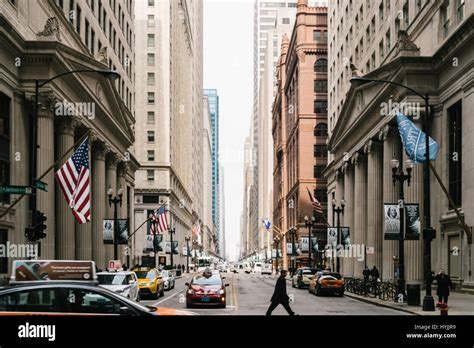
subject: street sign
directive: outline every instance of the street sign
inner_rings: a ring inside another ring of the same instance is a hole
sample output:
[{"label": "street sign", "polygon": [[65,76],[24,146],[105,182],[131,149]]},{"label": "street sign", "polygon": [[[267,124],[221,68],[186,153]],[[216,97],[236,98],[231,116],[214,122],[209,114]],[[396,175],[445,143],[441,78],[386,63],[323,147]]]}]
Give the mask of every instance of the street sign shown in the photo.
[{"label": "street sign", "polygon": [[375,247],[367,246],[366,247],[366,254],[369,255],[369,254],[371,255],[375,253],[374,248]]},{"label": "street sign", "polygon": [[48,184],[44,182],[37,180],[35,180],[34,185],[34,187],[40,190],[47,192]]},{"label": "street sign", "polygon": [[32,194],[32,188],[27,186],[0,186],[0,193],[11,194],[24,194],[28,195]]}]

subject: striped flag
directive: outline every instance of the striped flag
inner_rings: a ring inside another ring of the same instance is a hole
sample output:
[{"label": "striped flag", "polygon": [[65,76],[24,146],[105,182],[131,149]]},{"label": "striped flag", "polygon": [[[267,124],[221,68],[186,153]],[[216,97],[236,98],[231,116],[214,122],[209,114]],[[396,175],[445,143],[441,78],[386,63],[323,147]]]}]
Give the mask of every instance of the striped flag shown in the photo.
[{"label": "striped flag", "polygon": [[152,216],[151,224],[150,229],[150,233],[153,235],[161,234],[165,231],[168,230],[169,226],[166,211],[165,206],[161,206],[158,210],[156,210]]},{"label": "striped flag", "polygon": [[323,208],[320,202],[313,196],[308,188],[307,189],[308,193],[311,201],[313,210],[320,214],[323,214]]},{"label": "striped flag", "polygon": [[85,139],[68,160],[55,174],[55,176],[58,181],[67,203],[72,210],[73,215],[78,223],[82,224],[90,221],[90,181],[89,158],[89,139],[87,136]]},{"label": "striped flag", "polygon": [[200,244],[201,241],[200,240],[201,226],[199,222],[197,222],[193,225],[192,230],[193,240],[198,242]]}]

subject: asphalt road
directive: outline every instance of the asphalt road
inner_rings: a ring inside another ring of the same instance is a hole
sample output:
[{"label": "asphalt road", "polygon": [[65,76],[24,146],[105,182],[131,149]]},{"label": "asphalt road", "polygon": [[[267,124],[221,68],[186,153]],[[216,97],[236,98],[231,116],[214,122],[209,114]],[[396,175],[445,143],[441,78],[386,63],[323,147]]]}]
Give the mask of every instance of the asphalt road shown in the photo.
[{"label": "asphalt road", "polygon": [[[227,288],[227,305],[226,309],[218,308],[198,308],[186,309],[185,296],[186,287],[185,283],[191,281],[192,275],[185,275],[176,281],[175,289],[165,292],[165,296],[156,300],[142,300],[141,304],[188,310],[201,315],[264,315],[269,305],[276,281],[276,276],[253,274],[246,274],[242,272],[238,274],[228,273],[222,273],[222,276],[226,277],[225,282],[229,284]],[[287,294],[294,294],[294,303],[289,304],[298,315],[409,315],[409,314],[363,302],[347,297],[321,296],[319,297],[308,293],[307,289],[295,289],[291,287],[291,283],[287,281]],[[281,305],[274,310],[273,315],[288,315]]]}]

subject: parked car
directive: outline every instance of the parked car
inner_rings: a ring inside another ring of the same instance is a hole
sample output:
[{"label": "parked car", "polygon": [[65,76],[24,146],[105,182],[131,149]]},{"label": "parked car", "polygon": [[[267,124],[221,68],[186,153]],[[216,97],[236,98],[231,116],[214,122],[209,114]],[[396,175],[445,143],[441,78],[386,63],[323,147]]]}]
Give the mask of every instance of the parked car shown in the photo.
[{"label": "parked car", "polygon": [[263,274],[267,274],[271,275],[272,273],[272,266],[271,264],[263,263],[262,265],[261,272],[262,276]]},{"label": "parked car", "polygon": [[310,278],[319,271],[319,269],[313,268],[303,267],[305,268],[301,268],[297,269],[292,278],[292,287],[295,288],[295,287],[300,289],[302,288],[306,288],[308,287],[310,282]]},{"label": "parked car", "polygon": [[188,288],[186,295],[186,307],[189,308],[195,305],[213,305],[222,308],[226,308],[226,287],[230,284],[225,284],[221,276],[213,274],[199,275],[193,277],[190,283],[185,283]]},{"label": "parked car", "polygon": [[101,272],[97,273],[98,282],[100,286],[106,288],[119,294],[132,300],[139,302],[140,300],[140,294],[137,277],[135,273],[130,271],[122,271],[118,272]]},{"label": "parked car", "polygon": [[175,286],[175,278],[171,271],[165,270],[164,270],[160,272],[160,274],[164,282],[164,290],[169,290],[174,288]]},{"label": "parked car", "polygon": [[341,274],[335,272],[325,271],[320,271],[315,274],[311,279],[308,291],[318,296],[322,294],[336,294],[341,297],[344,295],[344,281]]}]

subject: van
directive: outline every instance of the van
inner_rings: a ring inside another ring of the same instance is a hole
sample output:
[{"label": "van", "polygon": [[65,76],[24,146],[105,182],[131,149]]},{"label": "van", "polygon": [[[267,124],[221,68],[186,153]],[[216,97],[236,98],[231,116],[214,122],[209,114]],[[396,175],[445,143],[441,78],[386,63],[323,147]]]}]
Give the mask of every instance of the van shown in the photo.
[{"label": "van", "polygon": [[265,264],[262,264],[261,272],[262,276],[263,274],[267,274],[271,275],[272,273],[272,265],[267,263],[263,263]]},{"label": "van", "polygon": [[262,269],[262,263],[258,262],[257,261],[254,265],[253,270],[254,273],[261,273]]}]

